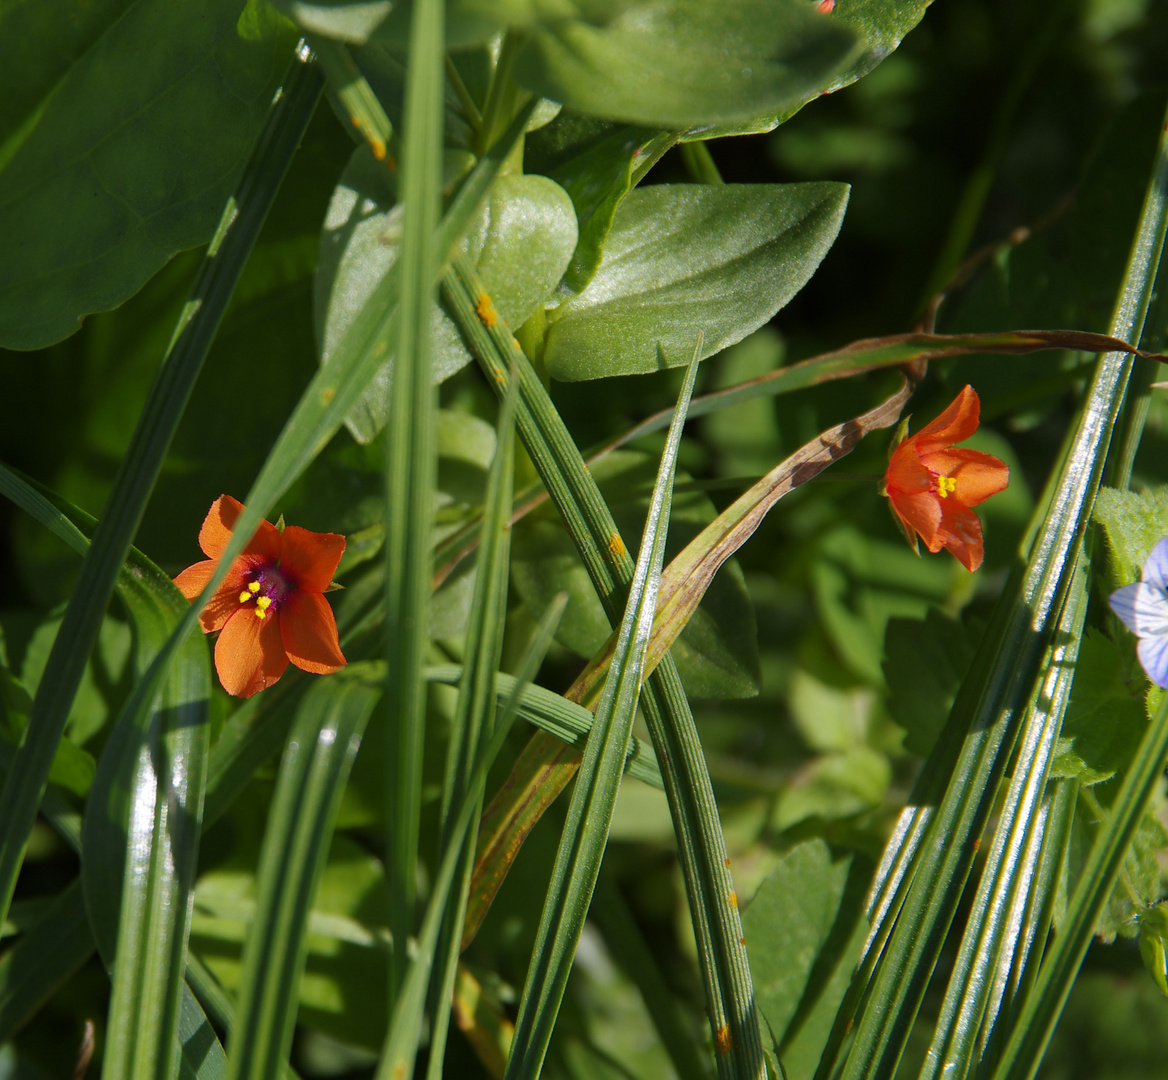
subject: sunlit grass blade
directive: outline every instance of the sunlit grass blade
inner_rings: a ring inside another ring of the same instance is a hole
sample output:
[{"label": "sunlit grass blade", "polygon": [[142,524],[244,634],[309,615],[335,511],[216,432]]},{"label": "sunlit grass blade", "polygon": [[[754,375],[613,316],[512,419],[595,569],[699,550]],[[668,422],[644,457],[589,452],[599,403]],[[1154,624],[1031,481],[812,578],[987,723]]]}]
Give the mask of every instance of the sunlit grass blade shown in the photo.
[{"label": "sunlit grass blade", "polygon": [[315,680],[301,701],[281,764],[260,856],[255,914],[245,947],[235,1026],[227,1043],[230,1080],[255,1080],[280,1076],[290,1048],[298,1000],[298,990],[306,952],[307,921],[317,886],[327,858],[340,799],[368,720],[380,695],[380,684],[372,680],[369,665],[354,664],[337,673]]},{"label": "sunlit grass blade", "polygon": [[327,77],[330,89],[353,126],[367,142],[376,160],[385,161],[392,132],[392,125],[375,93],[353,59],[345,43],[317,35],[309,35],[309,41]]},{"label": "sunlit grass blade", "polygon": [[490,738],[477,755],[464,797],[452,812],[450,839],[437,872],[415,952],[394,1004],[389,1028],[374,1080],[397,1080],[411,1074],[421,1036],[425,1002],[444,914],[459,863],[461,845],[478,812],[489,768],[503,746],[517,712],[516,706],[524,685],[533,678],[546,652],[567,603],[567,594],[559,594],[542,617],[522,660],[512,695],[504,705]]},{"label": "sunlit grass blade", "polygon": [[[667,654],[642,691],[641,704],[665,782],[698,950],[698,957],[720,1077],[762,1077],[764,1063],[753,989],[733,880],[705,757],[679,673]],[[517,425],[520,436],[561,515],[611,624],[618,625],[634,568],[610,510],[541,381],[502,319],[488,329],[479,322],[475,307],[484,291],[472,267],[464,258],[444,277],[443,296],[495,392],[506,392],[513,364],[518,370],[521,397]]]},{"label": "sunlit grass blade", "polygon": [[395,944],[390,987],[404,978],[407,955],[402,945],[413,932],[422,791],[422,773],[427,697],[422,671],[428,645],[427,620],[437,462],[435,418],[437,402],[431,371],[431,312],[436,300],[436,277],[439,261],[431,240],[440,210],[442,175],[444,8],[440,0],[417,0],[412,9],[403,125],[402,200],[404,210],[401,242],[399,311],[385,441],[386,497],[385,577],[387,682],[384,704],[391,742],[391,773],[387,780],[387,875],[390,891],[390,928]]},{"label": "sunlit grass blade", "polygon": [[294,60],[283,89],[212,241],[133,434],[41,680],[17,760],[0,797],[0,920],[7,910],[49,766],[110,597],[190,393],[237,280],[319,97],[322,79],[304,51]]},{"label": "sunlit grass blade", "polygon": [[1056,936],[1047,951],[1034,986],[1018,1014],[1011,1037],[994,1074],[994,1080],[1021,1080],[1034,1076],[1095,931],[1101,911],[1116,882],[1134,833],[1156,785],[1161,781],[1168,752],[1168,698],[1164,700],[1139,745],[1135,757],[1087,859]]},{"label": "sunlit grass blade", "polygon": [[559,846],[521,1001],[506,1077],[510,1080],[534,1080],[541,1072],[607,842],[638,701],[655,610],[671,506],[673,476],[687,409],[697,371],[697,355],[689,366],[660,466],[613,662],[584,753]]},{"label": "sunlit grass blade", "polygon": [[1043,674],[1030,700],[1011,781],[998,815],[993,844],[981,875],[921,1077],[926,1080],[942,1075],[948,1080],[960,1080],[977,1068],[977,1042],[984,1041],[996,1022],[995,986],[1001,995],[1012,969],[1016,947],[1027,944],[1020,934],[1032,880],[1041,854],[1042,831],[1045,825],[1042,797],[1071,690],[1087,608],[1087,567],[1081,559],[1059,622],[1059,629],[1042,665]]},{"label": "sunlit grass blade", "polygon": [[[190,640],[170,670],[155,708],[145,714],[123,713],[107,739],[86,807],[85,827],[81,837],[82,879],[92,931],[114,980],[105,1063],[112,1075],[143,1075],[171,1069],[179,1051],[176,1032],[190,914],[190,891],[198,847],[208,732],[206,720],[211,678],[207,653],[200,641]],[[138,670],[149,665],[188,606],[167,575],[133,548],[129,550],[116,586],[136,628]],[[83,555],[99,526],[89,516],[0,467],[0,483],[5,493]]]},{"label": "sunlit grass blade", "polygon": [[[1133,363],[1131,355],[1112,351],[1101,358],[1047,513],[1031,551],[1018,596],[1004,595],[999,610],[1008,610],[1003,631],[985,644],[994,657],[983,682],[975,662],[977,700],[953,774],[930,761],[925,768],[950,777],[948,789],[924,830],[919,859],[896,915],[897,921],[878,960],[867,1001],[855,1024],[855,1037],[842,1074],[848,1080],[892,1076],[964,888],[981,835],[995,801],[1002,772],[1021,729],[1025,704],[1031,698],[1040,663],[1060,618]],[[1140,337],[1161,253],[1166,222],[1165,183],[1168,171],[1161,143],[1110,328],[1113,337],[1136,342]],[[961,697],[951,719],[950,739],[965,727]],[[943,739],[936,753],[951,753]],[[913,819],[917,810],[909,806],[904,815]]]},{"label": "sunlit grass blade", "polygon": [[[465,663],[451,729],[442,804],[443,849],[454,841],[449,837],[452,810],[465,796],[479,744],[493,729],[496,697],[496,674],[501,660],[507,609],[511,535],[509,526],[514,474],[514,424],[518,386],[513,384],[501,407],[496,432],[496,448],[487,480],[483,539],[476,568],[476,578],[465,639]],[[453,887],[435,953],[436,970],[430,993],[431,1043],[427,1074],[433,1080],[441,1080],[459,954],[462,947],[464,918],[475,852],[473,838],[459,837],[460,852]],[[472,811],[472,820],[481,816],[481,794]]]}]

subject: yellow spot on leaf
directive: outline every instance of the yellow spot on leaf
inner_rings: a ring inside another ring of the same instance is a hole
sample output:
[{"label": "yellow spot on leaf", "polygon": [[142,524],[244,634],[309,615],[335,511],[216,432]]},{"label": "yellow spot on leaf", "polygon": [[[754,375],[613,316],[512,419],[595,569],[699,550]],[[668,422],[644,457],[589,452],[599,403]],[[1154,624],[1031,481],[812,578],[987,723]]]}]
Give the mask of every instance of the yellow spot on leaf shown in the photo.
[{"label": "yellow spot on leaf", "polygon": [[386,146],[382,140],[375,138],[370,138],[370,144],[371,150],[376,160],[381,161],[385,159],[386,155]]},{"label": "yellow spot on leaf", "polygon": [[481,322],[488,328],[494,327],[498,321],[498,315],[488,294],[485,292],[479,295],[476,305],[476,313]]},{"label": "yellow spot on leaf", "polygon": [[738,900],[736,892],[731,891],[728,896],[728,901],[731,907],[737,908],[738,904]]},{"label": "yellow spot on leaf", "polygon": [[320,398],[321,404],[327,406],[336,397],[336,391],[335,387],[325,387],[320,394]]},{"label": "yellow spot on leaf", "polygon": [[610,538],[607,546],[610,553],[614,556],[619,556],[626,553],[626,549],[620,536],[614,533]]},{"label": "yellow spot on leaf", "polygon": [[717,1030],[714,1037],[715,1041],[715,1046],[718,1053],[725,1054],[729,1053],[733,1046],[733,1040],[730,1032],[728,1023],[723,1023]]}]

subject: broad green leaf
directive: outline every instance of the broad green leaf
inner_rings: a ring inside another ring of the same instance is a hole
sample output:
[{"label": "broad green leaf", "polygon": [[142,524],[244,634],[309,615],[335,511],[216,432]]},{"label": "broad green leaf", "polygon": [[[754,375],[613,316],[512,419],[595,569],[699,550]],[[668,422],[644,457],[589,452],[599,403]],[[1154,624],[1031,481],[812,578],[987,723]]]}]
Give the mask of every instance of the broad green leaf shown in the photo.
[{"label": "broad green leaf", "polygon": [[1093,518],[1103,526],[1110,558],[1111,577],[1117,587],[1140,580],[1143,565],[1154,546],[1168,534],[1168,488],[1148,489],[1142,492],[1122,491],[1112,488],[1104,488],[1099,493],[1092,512]]},{"label": "broad green leaf", "polygon": [[804,105],[822,95],[843,88],[869,72],[897,48],[903,37],[921,21],[931,0],[845,0],[834,7],[829,17],[837,24],[854,32],[862,44],[841,68],[836,70],[794,104],[783,109],[763,112],[745,121],[717,124],[710,128],[703,127],[684,134],[683,139],[706,139],[730,135],[751,134],[769,131],[788,119]]},{"label": "broad green leaf", "polygon": [[[197,16],[164,0],[140,0],[123,11],[105,4],[100,32],[92,17],[85,18],[85,44],[53,86],[42,85],[43,98],[25,102],[26,115],[18,121],[21,138],[4,146],[11,154],[0,174],[0,342],[9,348],[34,349],[61,340],[75,331],[85,314],[114,307],[129,297],[176,252],[208,242],[265,117],[294,40],[286,23],[273,17],[241,19],[237,0],[214,0],[201,6]],[[67,20],[53,18],[68,49]]]},{"label": "broad green leaf", "polygon": [[1083,785],[1092,785],[1108,779],[1127,767],[1147,725],[1141,680],[1131,685],[1134,661],[1130,645],[1126,649],[1095,629],[1089,628],[1081,644],[1070,701],[1063,724],[1057,754],[1051,766],[1051,777],[1077,777]]},{"label": "broad green leaf", "polygon": [[659,185],[632,192],[619,207],[595,275],[581,293],[549,312],[544,361],[553,378],[570,381],[654,371],[686,363],[699,332],[705,334],[701,357],[712,355],[758,329],[800,290],[820,263],[839,230],[848,194],[847,186],[830,182],[793,185]]},{"label": "broad green leaf", "polygon": [[831,83],[859,53],[858,43],[851,32],[800,0],[721,0],[717,5],[698,0],[656,0],[631,4],[600,25],[586,17],[566,17],[531,27],[515,61],[515,77],[523,86],[578,112],[661,128],[678,129],[718,124],[791,110]]},{"label": "broad green leaf", "polygon": [[545,173],[560,184],[572,200],[579,226],[579,238],[570,263],[564,275],[563,287],[573,292],[581,291],[592,278],[600,262],[606,240],[619,207],[637,180],[675,141],[674,134],[649,128],[604,123],[571,114],[562,114],[538,135],[543,137],[533,146],[533,137],[527,141],[525,163],[530,171]]},{"label": "broad green leaf", "polygon": [[788,1076],[793,1080],[811,1076],[862,945],[867,926],[863,914],[863,892],[866,882],[851,858],[833,861],[828,846],[819,839],[801,844],[784,854],[777,868],[764,881],[743,913],[743,926],[750,948],[751,968],[761,1013],[773,1036]]},{"label": "broad green leaf", "polygon": [[[549,297],[562,275],[577,240],[575,214],[568,196],[551,180],[538,176],[501,176],[492,186],[483,207],[468,227],[464,247],[475,263],[498,315],[518,328]],[[396,203],[384,168],[366,148],[359,148],[353,156],[338,185],[323,225],[320,259],[314,286],[314,304],[321,362],[327,366],[349,327],[396,261],[400,239],[401,207]],[[376,377],[345,422],[359,441],[369,442],[383,426],[393,357],[383,363]],[[433,379],[437,384],[460,370],[471,358],[450,319],[435,306],[430,327],[434,336]]]}]

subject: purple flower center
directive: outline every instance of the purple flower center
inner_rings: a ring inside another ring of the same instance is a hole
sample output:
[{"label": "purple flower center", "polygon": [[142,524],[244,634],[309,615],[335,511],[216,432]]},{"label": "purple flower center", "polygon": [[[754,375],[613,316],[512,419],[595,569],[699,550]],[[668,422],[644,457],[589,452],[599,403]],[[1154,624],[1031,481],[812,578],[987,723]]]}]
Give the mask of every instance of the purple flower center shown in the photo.
[{"label": "purple flower center", "polygon": [[245,587],[238,596],[241,605],[252,604],[255,615],[261,620],[276,613],[280,605],[295,588],[276,566],[260,565],[253,568],[247,575]]}]

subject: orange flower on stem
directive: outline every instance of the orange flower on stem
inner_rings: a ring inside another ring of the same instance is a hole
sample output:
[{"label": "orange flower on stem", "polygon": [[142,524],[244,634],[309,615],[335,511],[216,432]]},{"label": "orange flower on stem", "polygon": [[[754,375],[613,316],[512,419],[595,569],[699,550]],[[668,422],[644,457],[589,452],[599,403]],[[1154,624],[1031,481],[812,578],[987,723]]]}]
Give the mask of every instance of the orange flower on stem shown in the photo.
[{"label": "orange flower on stem", "polygon": [[975,571],[983,562],[983,540],[981,523],[971,509],[1008,486],[1009,471],[1005,463],[992,455],[968,449],[956,449],[953,445],[970,437],[978,428],[980,403],[976,392],[968,384],[940,416],[894,448],[885,477],[883,492],[889,499],[893,512],[915,550],[918,535],[933,554],[946,547],[968,570]]},{"label": "orange flower on stem", "polygon": [[[290,662],[309,673],[333,673],[348,663],[341,652],[334,614],[324,597],[345,549],[346,539],[339,534],[319,533],[293,526],[281,529],[264,520],[200,614],[203,633],[221,631],[215,646],[215,665],[221,683],[229,694],[246,698],[278,682]],[[225,494],[214,501],[199,533],[199,546],[209,558],[184,569],[174,581],[187,600],[196,600],[212,577],[244,506]]]}]

